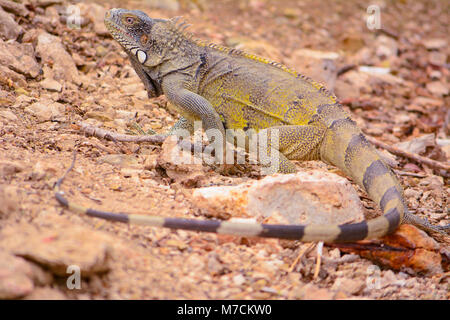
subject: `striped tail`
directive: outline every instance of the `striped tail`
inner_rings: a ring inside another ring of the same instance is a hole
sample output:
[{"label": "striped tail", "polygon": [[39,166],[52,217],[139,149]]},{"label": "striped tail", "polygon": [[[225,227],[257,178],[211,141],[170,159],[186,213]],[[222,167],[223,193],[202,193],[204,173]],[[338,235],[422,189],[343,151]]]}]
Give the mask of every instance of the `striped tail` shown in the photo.
[{"label": "striped tail", "polygon": [[75,163],[75,153],[72,164],[65,174],[55,183],[55,195],[58,202],[63,206],[74,212],[111,221],[160,227],[245,236],[251,236],[297,240],[302,241],[351,242],[365,239],[380,237],[393,231],[402,223],[406,210],[402,197],[402,189],[393,173],[382,161],[373,146],[368,142],[352,120],[339,108],[334,109],[332,105],[328,105],[320,115],[328,128],[320,146],[320,159],[334,165],[342,170],[357,183],[364,188],[371,198],[379,205],[384,215],[372,220],[353,224],[339,225],[281,225],[263,224],[175,218],[107,212],[84,207],[69,201],[60,187],[65,177],[72,169]]},{"label": "striped tail", "polygon": [[[381,208],[384,215],[371,220],[358,223],[338,226],[340,232],[333,241],[340,242],[346,242],[379,237],[383,236],[394,231],[402,222],[407,209],[403,201],[402,189],[395,175],[381,159],[374,147],[369,143],[354,122],[345,113],[341,111],[334,114],[331,111],[324,121],[328,128],[322,143],[320,151],[321,160],[336,166],[363,188],[367,193]],[[313,237],[313,230],[309,230],[311,237]]]}]

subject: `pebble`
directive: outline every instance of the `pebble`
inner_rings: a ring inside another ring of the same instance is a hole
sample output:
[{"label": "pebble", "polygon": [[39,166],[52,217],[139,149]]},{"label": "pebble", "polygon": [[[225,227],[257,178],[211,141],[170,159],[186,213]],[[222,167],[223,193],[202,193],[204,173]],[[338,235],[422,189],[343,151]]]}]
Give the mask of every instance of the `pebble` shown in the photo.
[{"label": "pebble", "polygon": [[0,6],[0,34],[1,36],[6,38],[7,39],[17,39],[19,35],[23,33],[24,31],[22,27],[15,21],[14,16],[6,12]]},{"label": "pebble", "polygon": [[41,86],[49,91],[60,92],[62,91],[62,85],[57,81],[51,78],[47,78],[40,82],[40,84]]},{"label": "pebble", "polygon": [[362,291],[365,285],[364,281],[359,279],[339,278],[335,280],[335,282],[331,288],[331,290],[338,291],[340,290],[346,293],[353,295],[357,294]]},{"label": "pebble", "polygon": [[42,32],[37,39],[36,52],[42,58],[42,63],[47,64],[52,66],[53,78],[56,80],[63,80],[75,83],[75,84],[79,85],[81,84],[78,71],[74,61],[71,56],[66,50],[63,45],[60,38],[52,35],[46,32]]}]

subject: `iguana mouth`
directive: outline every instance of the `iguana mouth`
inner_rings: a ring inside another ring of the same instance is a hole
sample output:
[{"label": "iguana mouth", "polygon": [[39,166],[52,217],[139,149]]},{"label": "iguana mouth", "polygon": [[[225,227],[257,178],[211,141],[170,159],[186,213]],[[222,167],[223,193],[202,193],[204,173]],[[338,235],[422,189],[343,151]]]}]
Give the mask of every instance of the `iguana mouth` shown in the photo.
[{"label": "iguana mouth", "polygon": [[104,22],[106,27],[115,40],[119,42],[126,50],[129,50],[129,46],[130,46],[136,43],[135,42],[131,34],[125,29],[112,20],[110,11],[108,11],[105,16]]}]

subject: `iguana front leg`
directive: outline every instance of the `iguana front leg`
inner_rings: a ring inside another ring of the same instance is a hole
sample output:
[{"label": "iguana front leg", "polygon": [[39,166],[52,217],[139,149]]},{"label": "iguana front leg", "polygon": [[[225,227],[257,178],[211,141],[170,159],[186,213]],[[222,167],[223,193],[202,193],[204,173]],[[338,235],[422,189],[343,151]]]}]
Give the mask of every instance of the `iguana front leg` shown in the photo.
[{"label": "iguana front leg", "polygon": [[179,108],[182,114],[189,115],[189,118],[200,119],[209,141],[215,145],[215,154],[216,160],[220,163],[224,163],[226,146],[226,138],[225,129],[219,115],[208,101],[201,96],[183,87],[183,81],[176,77],[168,78],[170,79],[165,78],[162,83],[162,88],[168,100],[178,108]]}]

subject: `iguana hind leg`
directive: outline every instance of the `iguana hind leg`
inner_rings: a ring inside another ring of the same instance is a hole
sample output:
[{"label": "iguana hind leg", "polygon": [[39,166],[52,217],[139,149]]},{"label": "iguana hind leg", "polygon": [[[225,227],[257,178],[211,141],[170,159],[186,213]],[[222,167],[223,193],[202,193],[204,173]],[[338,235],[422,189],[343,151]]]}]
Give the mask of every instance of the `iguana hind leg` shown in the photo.
[{"label": "iguana hind leg", "polygon": [[319,126],[304,125],[306,126],[287,125],[289,126],[277,126],[262,130],[258,134],[258,142],[264,149],[258,150],[259,161],[264,168],[268,170],[264,172],[268,174],[277,172],[284,173],[289,173],[296,172],[296,166],[288,159],[295,160],[314,160],[319,158],[318,148],[326,129]]}]

